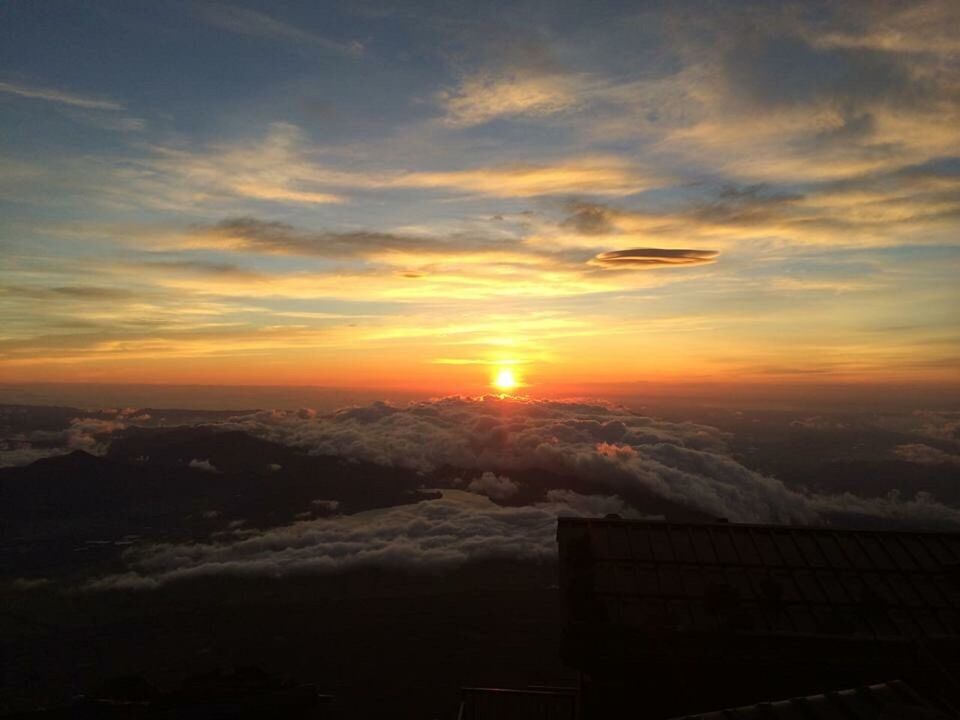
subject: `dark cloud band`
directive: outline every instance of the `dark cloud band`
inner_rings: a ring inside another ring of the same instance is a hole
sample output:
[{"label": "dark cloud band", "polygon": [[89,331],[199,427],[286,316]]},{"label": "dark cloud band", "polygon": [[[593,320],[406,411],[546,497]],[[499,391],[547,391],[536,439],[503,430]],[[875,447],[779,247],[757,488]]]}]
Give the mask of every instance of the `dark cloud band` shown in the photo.
[{"label": "dark cloud band", "polygon": [[606,252],[597,255],[591,260],[591,264],[613,269],[648,269],[662,267],[687,266],[709,264],[715,262],[719,252],[710,250],[676,249],[638,248]]},{"label": "dark cloud band", "polygon": [[250,217],[230,217],[214,225],[195,226],[194,231],[202,236],[231,243],[233,250],[264,253],[306,255],[341,259],[364,258],[377,253],[421,253],[444,254],[455,253],[500,252],[511,249],[511,244],[499,239],[484,237],[457,235],[441,238],[370,231],[338,232],[322,231],[305,231],[283,222],[265,221]]}]

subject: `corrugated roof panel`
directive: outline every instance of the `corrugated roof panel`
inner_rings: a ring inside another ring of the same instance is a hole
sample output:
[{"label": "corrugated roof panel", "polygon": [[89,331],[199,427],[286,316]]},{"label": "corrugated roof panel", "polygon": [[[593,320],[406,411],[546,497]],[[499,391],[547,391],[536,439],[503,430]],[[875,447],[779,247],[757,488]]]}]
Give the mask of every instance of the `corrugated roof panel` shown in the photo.
[{"label": "corrugated roof panel", "polygon": [[859,603],[863,597],[866,586],[862,578],[853,572],[844,572],[839,575],[841,581],[851,602]]},{"label": "corrugated roof panel", "polygon": [[941,566],[946,563],[955,562],[956,560],[949,548],[943,543],[939,536],[935,535],[930,535],[924,536],[916,536],[930,554]]},{"label": "corrugated roof panel", "polygon": [[954,573],[946,574],[936,577],[934,581],[939,581],[939,586],[947,598],[951,606],[955,606],[960,605],[960,577],[955,571]]},{"label": "corrugated roof panel", "polygon": [[635,574],[633,566],[627,563],[610,561],[596,563],[595,584],[596,590],[601,593],[612,593],[621,594],[633,592],[636,585]]},{"label": "corrugated roof panel", "polygon": [[726,564],[740,564],[740,558],[734,546],[726,524],[710,527],[709,534],[715,551],[720,562]]},{"label": "corrugated roof panel", "polygon": [[830,608],[819,606],[814,606],[809,609],[813,617],[818,633],[830,634],[832,625],[832,613]]},{"label": "corrugated roof panel", "polygon": [[770,536],[774,541],[780,554],[786,565],[798,567],[805,564],[804,560],[791,534],[788,530],[777,530],[772,532]]},{"label": "corrugated roof panel", "polygon": [[657,573],[654,565],[643,564],[645,565],[638,565],[635,570],[635,592],[644,595],[658,595],[660,591],[659,583]]},{"label": "corrugated roof panel", "polygon": [[762,562],[761,558],[754,543],[748,528],[739,528],[736,526],[731,526],[730,531],[734,546],[742,563],[748,565],[757,565]]},{"label": "corrugated roof panel", "polygon": [[899,598],[891,586],[885,580],[884,575],[874,572],[865,572],[861,576],[864,586],[860,599],[861,603],[871,606],[878,606],[895,605],[899,603]]},{"label": "corrugated roof panel", "polygon": [[680,569],[676,567],[660,567],[658,570],[658,576],[660,584],[660,591],[662,595],[670,597],[676,597],[685,595]]},{"label": "corrugated roof panel", "polygon": [[913,607],[927,605],[916,586],[917,578],[917,573],[905,573],[902,575],[893,575],[888,577],[888,581],[893,584],[897,591],[902,602],[907,605]]},{"label": "corrugated roof panel", "polygon": [[843,604],[852,602],[846,591],[838,574],[829,570],[818,570],[814,573],[820,587],[824,592],[828,601],[833,604]]},{"label": "corrugated roof panel", "polygon": [[852,567],[851,562],[843,551],[839,543],[834,535],[830,533],[816,533],[815,537],[821,553],[826,557],[828,562],[831,567],[841,569],[847,569]]},{"label": "corrugated roof panel", "polygon": [[661,563],[672,563],[676,560],[668,530],[666,525],[659,526],[650,526],[649,535],[654,561]]},{"label": "corrugated roof panel", "polygon": [[773,605],[782,600],[783,591],[779,582],[770,576],[770,571],[762,567],[749,567],[745,572],[750,588],[750,595],[759,599],[767,605]]},{"label": "corrugated roof panel", "polygon": [[813,533],[794,533],[794,539],[800,549],[806,564],[812,567],[825,567],[830,566],[820,549]]},{"label": "corrugated roof panel", "polygon": [[859,539],[856,533],[851,533],[843,538],[842,548],[844,553],[849,559],[853,568],[860,570],[868,569],[873,567],[873,563]]},{"label": "corrugated roof panel", "polygon": [[782,601],[786,603],[801,602],[802,598],[801,594],[792,574],[785,570],[773,570],[770,574],[771,578],[776,581],[780,589]]},{"label": "corrugated roof panel", "polygon": [[880,637],[896,638],[901,636],[897,626],[890,617],[888,610],[883,612],[871,612],[867,614],[865,618],[873,628],[876,635]]},{"label": "corrugated roof panel", "polygon": [[561,531],[567,544],[578,542],[589,538],[591,527],[589,524],[583,523],[574,524],[566,523],[562,524],[558,523],[557,532],[557,538],[559,543]]},{"label": "corrugated roof panel", "polygon": [[881,541],[876,537],[871,535],[859,534],[857,538],[861,545],[864,549],[873,567],[882,570],[890,570],[896,567],[891,557],[885,550]]},{"label": "corrugated roof panel", "polygon": [[682,578],[685,594],[689,597],[702,597],[705,591],[705,583],[702,572],[699,568],[691,567],[684,567],[682,573]]},{"label": "corrugated roof panel", "polygon": [[765,632],[770,629],[766,614],[762,609],[759,603],[752,601],[747,601],[742,603],[740,610],[736,619],[741,625],[755,631],[761,632]]},{"label": "corrugated roof panel", "polygon": [[812,603],[816,604],[826,602],[826,598],[814,574],[811,570],[800,570],[794,573],[794,578],[800,590],[802,598],[808,603]]},{"label": "corrugated roof panel", "polygon": [[713,546],[707,526],[695,526],[689,528],[689,534],[694,544],[697,557],[700,562],[708,565],[715,564],[717,560],[716,552]]},{"label": "corrugated roof panel", "polygon": [[673,546],[677,561],[684,563],[696,563],[698,559],[691,537],[686,528],[673,526],[669,529],[669,533]]},{"label": "corrugated roof panel", "polygon": [[707,567],[703,569],[703,576],[706,587],[706,591],[708,591],[713,587],[727,585],[726,577],[722,569],[718,567]]},{"label": "corrugated roof panel", "polygon": [[752,538],[761,558],[761,562],[765,565],[772,566],[783,564],[783,560],[779,552],[773,539],[769,533],[761,532],[755,532],[751,529],[750,531]]},{"label": "corrugated roof panel", "polygon": [[606,560],[611,558],[611,552],[608,543],[608,535],[603,529],[596,526],[591,526],[589,530],[590,550],[593,559],[598,560]]},{"label": "corrugated roof panel", "polygon": [[606,618],[610,622],[619,624],[626,621],[622,613],[622,608],[623,602],[620,596],[608,595],[603,598],[601,605],[602,610]]},{"label": "corrugated roof panel", "polygon": [[960,631],[960,627],[958,627],[957,616],[956,612],[952,609],[937,609],[935,613],[940,622],[946,629],[946,635],[956,635]]},{"label": "corrugated roof panel", "polygon": [[931,553],[929,548],[922,538],[917,536],[905,535],[900,539],[904,546],[910,553],[912,557],[920,566],[925,571],[937,571],[942,564]]},{"label": "corrugated roof panel", "polygon": [[860,609],[856,607],[852,607],[849,611],[854,619],[857,634],[861,636],[871,636],[875,635],[874,628],[870,625],[869,620]]},{"label": "corrugated roof panel", "polygon": [[915,611],[913,615],[914,619],[921,628],[922,634],[930,637],[942,635],[946,634],[946,630],[940,621],[935,612],[929,610],[922,609]]},{"label": "corrugated roof panel", "polygon": [[755,592],[743,568],[726,568],[724,573],[726,578],[727,584],[736,591],[738,597],[744,600],[755,598]]},{"label": "corrugated roof panel", "polygon": [[960,562],[960,538],[952,535],[941,536],[941,540],[953,555],[954,562]]},{"label": "corrugated roof panel", "polygon": [[688,601],[684,599],[683,600],[677,599],[669,602],[668,607],[668,612],[672,622],[678,629],[693,630],[698,629]]},{"label": "corrugated roof panel", "polygon": [[941,606],[949,603],[949,600],[939,587],[940,583],[935,582],[929,574],[918,573],[913,576],[912,581],[914,587],[920,596],[924,604],[930,606]]},{"label": "corrugated roof panel", "polygon": [[594,580],[594,586],[597,592],[606,593],[615,592],[619,589],[616,586],[616,571],[612,564],[605,562],[599,562],[595,565]]},{"label": "corrugated roof panel", "polygon": [[633,599],[625,599],[620,607],[625,619],[633,623],[659,630],[669,626],[666,604],[662,599],[649,597]]},{"label": "corrugated roof panel", "polygon": [[627,528],[623,526],[613,525],[605,529],[604,535],[606,539],[606,543],[607,557],[611,559],[624,560],[632,560],[633,556],[631,550],[631,545]]},{"label": "corrugated roof panel", "polygon": [[[635,608],[621,617],[658,619],[658,627],[711,628],[715,626],[762,632],[898,637],[958,635],[960,563],[954,563],[949,544],[960,546],[952,534],[911,534],[795,528],[722,523],[698,524],[563,518],[558,532],[564,564],[563,582],[598,593],[641,603],[643,612]],[[671,601],[657,612],[642,603],[647,600]],[[576,539],[589,537],[588,549]],[[946,565],[937,558],[951,558]]]},{"label": "corrugated roof panel", "polygon": [[716,630],[719,626],[716,613],[709,611],[702,600],[690,602],[688,605],[691,615],[694,628],[706,631]]},{"label": "corrugated roof panel", "polygon": [[921,566],[897,536],[893,535],[885,539],[885,547],[893,558],[896,565],[903,570],[922,570]]},{"label": "corrugated roof panel", "polygon": [[636,561],[648,562],[653,560],[653,556],[650,544],[649,535],[645,526],[629,526],[629,532],[632,555]]},{"label": "corrugated roof panel", "polygon": [[892,608],[889,612],[889,616],[896,626],[899,634],[905,637],[920,637],[920,628],[913,620],[912,615],[908,610],[901,608]]},{"label": "corrugated roof panel", "polygon": [[803,605],[794,605],[787,608],[787,613],[798,632],[806,634],[814,634],[818,632],[818,625],[809,608]]}]

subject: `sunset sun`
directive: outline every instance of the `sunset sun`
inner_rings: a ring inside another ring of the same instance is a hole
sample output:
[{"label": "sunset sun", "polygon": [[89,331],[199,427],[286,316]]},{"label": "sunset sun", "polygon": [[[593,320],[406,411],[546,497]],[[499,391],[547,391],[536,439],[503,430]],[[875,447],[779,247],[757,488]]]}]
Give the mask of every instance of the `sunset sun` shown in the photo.
[{"label": "sunset sun", "polygon": [[518,387],[519,383],[513,370],[509,368],[501,368],[497,370],[492,382],[493,387],[502,392],[508,392],[513,390]]}]

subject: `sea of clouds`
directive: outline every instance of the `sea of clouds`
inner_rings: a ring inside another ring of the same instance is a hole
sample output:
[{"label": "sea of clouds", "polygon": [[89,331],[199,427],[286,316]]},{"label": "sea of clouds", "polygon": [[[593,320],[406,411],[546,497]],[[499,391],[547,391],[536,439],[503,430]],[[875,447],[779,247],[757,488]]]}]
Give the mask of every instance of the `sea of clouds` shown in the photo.
[{"label": "sea of clouds", "polygon": [[[642,517],[643,512],[620,499],[635,490],[730,521],[812,524],[835,524],[851,518],[880,519],[913,527],[960,527],[960,512],[921,492],[911,499],[895,493],[882,497],[808,493],[745,467],[730,454],[727,435],[714,427],[688,422],[670,422],[641,415],[622,407],[580,403],[487,397],[438,399],[400,407],[380,402],[323,416],[309,410],[259,412],[233,418],[217,425],[313,453],[363,460],[420,471],[427,481],[435,470],[453,467],[463,471],[459,489],[443,489],[442,498],[362,513],[310,519],[267,530],[235,529],[205,543],[152,545],[130,549],[126,556],[130,571],[93,581],[92,588],[150,588],[178,579],[226,574],[264,576],[331,572],[370,566],[431,571],[482,559],[550,560],[555,554],[555,521],[560,515]],[[533,469],[578,480],[578,490],[549,489],[536,501],[518,506],[513,500],[523,487],[509,475]]]}]

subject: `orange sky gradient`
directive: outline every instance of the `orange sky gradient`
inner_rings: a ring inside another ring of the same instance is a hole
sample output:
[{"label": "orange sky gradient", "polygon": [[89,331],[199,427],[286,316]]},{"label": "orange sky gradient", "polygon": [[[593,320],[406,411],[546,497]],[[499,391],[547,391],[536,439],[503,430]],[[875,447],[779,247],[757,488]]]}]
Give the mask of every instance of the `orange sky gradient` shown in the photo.
[{"label": "orange sky gradient", "polygon": [[[434,394],[484,392],[500,367],[514,368],[526,392],[585,391],[597,385],[703,383],[768,386],[825,384],[957,386],[960,382],[960,101],[957,3],[930,0],[905,6],[876,3],[750,5],[728,13],[710,4],[561,12],[549,4],[455,8],[374,18],[342,8],[325,15],[309,3],[235,13],[216,5],[184,20],[172,4],[140,9],[119,4],[95,16],[79,6],[36,22],[29,3],[11,5],[0,38],[10,49],[0,78],[0,383],[68,382],[271,385],[401,389]],[[75,54],[65,50],[80,25],[94,34]],[[179,27],[175,52],[159,41],[170,22]]]}]

